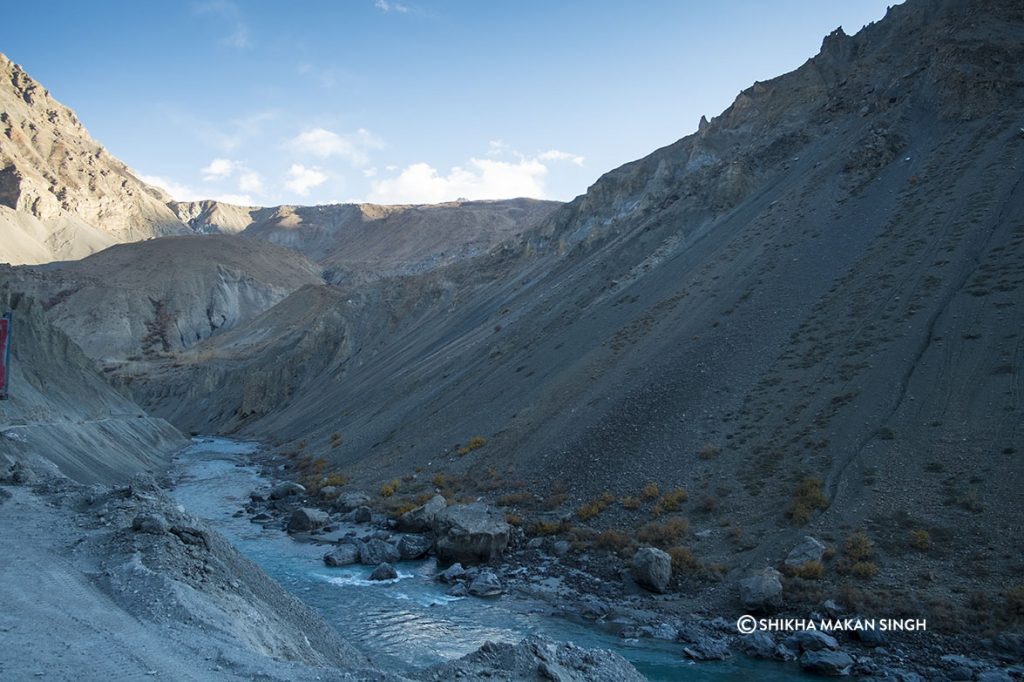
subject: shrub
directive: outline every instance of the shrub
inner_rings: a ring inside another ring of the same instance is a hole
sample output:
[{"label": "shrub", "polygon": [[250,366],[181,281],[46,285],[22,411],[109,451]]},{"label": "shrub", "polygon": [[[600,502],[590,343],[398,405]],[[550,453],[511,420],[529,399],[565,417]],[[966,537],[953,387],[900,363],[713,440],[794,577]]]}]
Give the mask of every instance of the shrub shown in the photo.
[{"label": "shrub", "polygon": [[555,482],[551,487],[548,495],[543,504],[544,508],[550,511],[558,508],[567,500],[567,493],[564,485],[560,482]]},{"label": "shrub", "polygon": [[910,543],[913,548],[921,551],[925,551],[931,548],[932,544],[932,540],[929,532],[923,529],[919,529],[912,532]]},{"label": "shrub", "polygon": [[701,502],[700,509],[702,512],[710,514],[717,510],[719,504],[717,499],[711,496],[705,496]]},{"label": "shrub", "polygon": [[432,482],[435,487],[441,489],[445,488],[449,485],[449,480],[446,474],[442,472],[439,472],[434,474],[432,478]]},{"label": "shrub", "polygon": [[649,522],[639,529],[637,536],[640,541],[661,547],[667,547],[677,544],[689,529],[688,519],[677,517],[668,520],[663,523]]},{"label": "shrub", "polygon": [[606,529],[597,535],[594,541],[595,546],[611,551],[622,553],[630,548],[633,543],[632,537],[627,533],[612,529]]},{"label": "shrub", "polygon": [[390,482],[382,486],[379,492],[381,497],[388,498],[394,495],[400,487],[401,483],[398,479],[395,479]]},{"label": "shrub", "polygon": [[577,516],[582,520],[588,520],[597,516],[603,512],[616,499],[607,490],[598,497],[582,505],[577,511]]},{"label": "shrub", "polygon": [[533,496],[531,493],[524,491],[506,494],[500,497],[496,500],[497,504],[501,506],[510,506],[523,505],[527,504],[533,500]]},{"label": "shrub", "polygon": [[678,545],[670,547],[667,551],[671,558],[672,570],[673,574],[680,574],[686,571],[692,571],[698,568],[699,564],[694,554],[689,548]]},{"label": "shrub", "polygon": [[322,487],[332,486],[339,487],[347,485],[350,479],[344,474],[340,472],[332,472],[323,479]]},{"label": "shrub", "polygon": [[534,536],[553,535],[566,533],[572,529],[572,525],[565,519],[557,521],[550,521],[540,520],[533,523],[529,529],[529,534]]},{"label": "shrub", "polygon": [[815,510],[825,510],[828,506],[828,500],[824,493],[821,480],[811,477],[805,477],[799,483],[793,494],[790,505],[786,514],[795,525],[804,525],[809,521]]},{"label": "shrub", "polygon": [[710,443],[705,443],[698,452],[699,458],[703,460],[710,460],[718,456],[721,452],[720,448]]},{"label": "shrub", "polygon": [[850,568],[850,572],[856,577],[863,579],[871,579],[877,575],[878,569],[875,563],[867,561],[859,561],[854,563]]},{"label": "shrub", "polygon": [[639,497],[631,496],[626,496],[628,497],[623,497],[620,501],[621,504],[625,509],[634,510],[638,509],[641,506],[642,502]]},{"label": "shrub", "polygon": [[522,517],[516,514],[512,513],[506,513],[506,521],[509,525],[514,526],[521,526],[523,522]]},{"label": "shrub", "polygon": [[793,575],[800,578],[808,580],[820,580],[824,575],[824,565],[819,561],[815,560],[811,560],[795,568]]},{"label": "shrub", "polygon": [[844,546],[844,553],[845,557],[853,562],[855,562],[870,558],[874,550],[874,542],[862,531],[858,531],[847,537]]},{"label": "shrub", "polygon": [[332,448],[338,448],[342,443],[342,435],[338,432],[333,432],[330,437],[330,444]]},{"label": "shrub", "polygon": [[678,488],[670,492],[665,493],[658,501],[653,508],[652,512],[655,516],[659,516],[664,513],[675,511],[688,499],[688,494],[684,489]]},{"label": "shrub", "polygon": [[660,488],[656,483],[650,482],[641,490],[641,499],[649,501],[655,499],[660,495]]},{"label": "shrub", "polygon": [[481,436],[473,436],[466,446],[460,447],[457,451],[458,456],[464,456],[477,449],[484,447],[487,443],[486,439]]}]

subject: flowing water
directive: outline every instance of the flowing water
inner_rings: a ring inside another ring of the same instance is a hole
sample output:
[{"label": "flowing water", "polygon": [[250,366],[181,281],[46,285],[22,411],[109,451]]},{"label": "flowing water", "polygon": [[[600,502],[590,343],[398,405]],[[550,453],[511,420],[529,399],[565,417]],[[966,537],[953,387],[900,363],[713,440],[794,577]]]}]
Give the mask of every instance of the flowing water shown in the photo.
[{"label": "flowing water", "polygon": [[517,642],[533,632],[582,646],[611,649],[626,657],[650,680],[696,680],[720,682],[735,680],[791,680],[803,677],[795,667],[736,656],[726,662],[695,664],[684,660],[679,644],[646,640],[625,640],[591,623],[577,623],[550,614],[549,606],[504,596],[496,599],[457,598],[446,595],[444,586],[432,579],[437,570],[433,560],[398,563],[399,579],[382,583],[367,580],[371,566],[326,567],[321,561],[325,546],[298,542],[279,529],[266,527],[232,515],[248,502],[249,493],[267,483],[246,457],[256,449],[256,444],[217,438],[199,439],[178,457],[178,481],[171,495],[190,512],[205,519],[275,580],[323,615],[342,635],[370,656],[377,665],[400,672],[463,656],[488,641]]}]

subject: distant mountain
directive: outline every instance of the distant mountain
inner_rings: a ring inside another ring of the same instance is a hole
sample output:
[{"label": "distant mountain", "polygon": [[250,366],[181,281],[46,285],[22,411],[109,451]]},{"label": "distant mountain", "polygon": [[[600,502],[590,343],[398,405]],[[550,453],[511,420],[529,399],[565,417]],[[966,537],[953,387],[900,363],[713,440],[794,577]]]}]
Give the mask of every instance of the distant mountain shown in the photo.
[{"label": "distant mountain", "polygon": [[419,273],[483,253],[503,241],[516,237],[547,216],[561,203],[522,198],[496,201],[458,201],[433,205],[408,205],[340,204],[308,207],[282,206],[267,208],[233,206],[214,201],[171,204],[178,216],[198,233],[225,232],[267,240],[294,250],[323,266],[326,278],[333,283],[350,283],[389,276]]},{"label": "distant mountain", "polygon": [[19,264],[79,258],[117,243],[190,232],[166,204],[171,199],[164,192],[141,181],[127,166],[110,155],[86,130],[72,111],[52,98],[49,92],[5,56],[0,53],[0,235],[0,262]]}]

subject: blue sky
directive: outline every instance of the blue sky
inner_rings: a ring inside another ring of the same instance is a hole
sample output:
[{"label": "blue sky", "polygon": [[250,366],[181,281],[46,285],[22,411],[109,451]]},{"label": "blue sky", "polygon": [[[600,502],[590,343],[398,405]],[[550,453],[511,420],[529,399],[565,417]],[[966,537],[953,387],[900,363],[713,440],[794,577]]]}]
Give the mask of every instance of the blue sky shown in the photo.
[{"label": "blue sky", "polygon": [[75,111],[94,136],[146,179],[163,184],[179,199],[211,197],[261,205],[366,200],[389,203],[528,196],[567,200],[582,192],[603,173],[694,131],[701,115],[718,115],[742,88],[793,69],[818,51],[823,36],[841,24],[849,34],[882,17],[892,0],[784,0],[520,2],[413,0],[147,2],[95,0],[88,2],[20,2],[7,5],[0,28],[0,49]]}]

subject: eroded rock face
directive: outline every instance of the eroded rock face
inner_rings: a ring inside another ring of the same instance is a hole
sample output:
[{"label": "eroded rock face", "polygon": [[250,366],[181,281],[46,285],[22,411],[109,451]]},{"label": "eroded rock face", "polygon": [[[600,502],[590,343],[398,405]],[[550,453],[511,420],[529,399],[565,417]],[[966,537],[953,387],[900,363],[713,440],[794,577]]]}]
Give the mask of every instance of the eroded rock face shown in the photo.
[{"label": "eroded rock face", "polygon": [[665,552],[656,548],[646,547],[637,551],[633,558],[632,567],[632,572],[635,580],[644,588],[659,593],[666,592],[671,576],[671,557]]},{"label": "eroded rock face", "polygon": [[475,503],[463,505],[454,505],[445,509],[436,516],[433,525],[435,536],[435,547],[439,561],[443,563],[459,562],[465,565],[469,565],[492,561],[501,555],[508,543],[510,528],[502,513],[484,504]]}]

